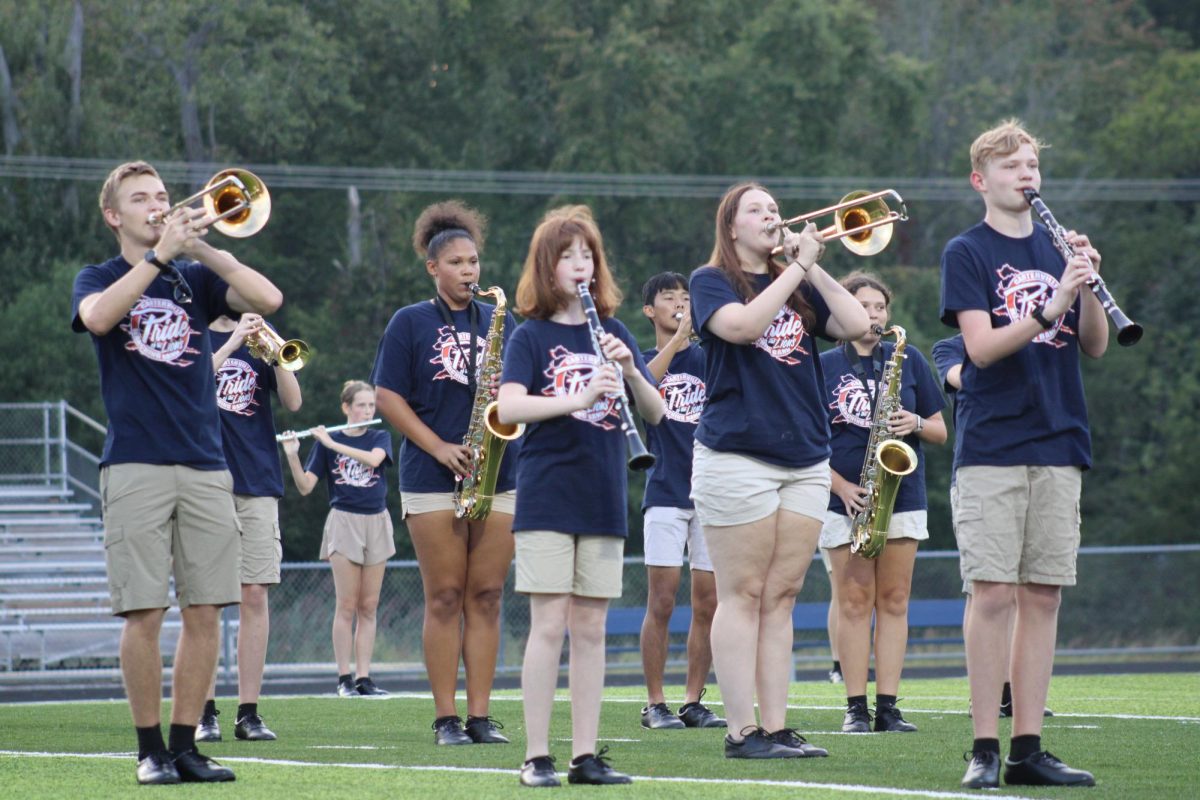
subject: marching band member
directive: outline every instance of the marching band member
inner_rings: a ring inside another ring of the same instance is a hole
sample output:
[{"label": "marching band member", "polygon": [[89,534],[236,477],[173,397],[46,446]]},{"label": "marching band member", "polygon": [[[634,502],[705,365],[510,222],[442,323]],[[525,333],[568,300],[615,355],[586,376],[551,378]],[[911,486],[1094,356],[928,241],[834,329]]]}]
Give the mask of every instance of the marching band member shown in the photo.
[{"label": "marching band member", "polygon": [[[491,512],[482,520],[456,519],[454,496],[456,479],[472,470],[471,453],[463,443],[468,427],[495,307],[476,300],[470,287],[481,280],[480,254],[485,221],[479,213],[455,200],[427,206],[414,225],[413,244],[434,284],[435,297],[402,308],[394,314],[380,342],[373,373],[379,408],[384,418],[405,437],[400,456],[400,483],[403,512],[419,563],[424,591],[423,651],[435,705],[434,737],[437,744],[508,743],[489,711],[500,636],[500,600],[513,553],[512,518],[515,502],[515,442],[506,447]],[[465,730],[455,703],[460,653],[466,671],[467,715]],[[515,324],[509,314],[504,336],[510,336]]]},{"label": "marching band member", "polygon": [[[137,780],[144,784],[235,780],[233,772],[197,752],[194,742],[195,731],[217,660],[220,607],[239,603],[238,566],[239,543],[230,474],[222,452],[220,426],[207,327],[218,315],[244,312],[271,313],[282,304],[282,293],[265,277],[202,239],[213,221],[201,208],[183,208],[153,224],[151,218],[171,210],[168,194],[154,167],[138,160],[117,166],[105,180],[98,199],[103,218],[117,239],[121,253],[106,262],[84,267],[74,280],[72,329],[90,333],[97,353],[103,401],[110,423],[101,462],[105,550],[113,614],[124,618],[120,649],[121,669],[138,740]],[[162,661],[159,642],[172,572],[183,623],[173,666],[171,726],[167,743],[163,741],[160,718]]]},{"label": "marching band member", "polygon": [[[548,212],[534,233],[517,290],[518,312],[528,320],[516,329],[507,349],[499,398],[501,423],[528,423],[517,472],[518,496],[513,528],[516,533],[516,590],[530,596],[531,623],[522,672],[527,749],[520,780],[526,786],[558,786],[549,744],[549,728],[564,632],[570,630],[570,677],[573,758],[567,775],[571,783],[600,784],[629,783],[631,778],[612,769],[604,755],[606,748],[596,751],[605,667],[605,625],[609,598],[621,596],[623,544],[627,531],[625,444],[616,400],[623,392],[622,379],[642,418],[656,425],[663,415],[663,402],[648,375],[632,334],[612,315],[622,298],[607,264],[600,232],[586,206],[569,206]],[[593,351],[593,335],[576,288],[580,282],[588,282],[604,331],[599,340],[608,363],[602,363]]]},{"label": "marching band member", "polygon": [[[309,495],[323,476],[327,482],[330,510],[325,523],[319,558],[330,562],[335,585],[336,605],[332,628],[332,641],[338,673],[337,694],[342,697],[375,697],[388,695],[369,677],[377,625],[376,616],[386,562],[396,553],[393,526],[386,504],[387,491],[386,466],[392,463],[392,442],[388,432],[364,427],[375,416],[375,390],[371,384],[356,380],[345,381],[340,400],[347,424],[360,426],[330,433],[322,425],[309,430],[316,440],[303,467],[299,459],[299,442],[295,431],[285,431],[282,440],[291,475],[301,495]],[[349,665],[353,648],[357,679],[351,677]]]}]

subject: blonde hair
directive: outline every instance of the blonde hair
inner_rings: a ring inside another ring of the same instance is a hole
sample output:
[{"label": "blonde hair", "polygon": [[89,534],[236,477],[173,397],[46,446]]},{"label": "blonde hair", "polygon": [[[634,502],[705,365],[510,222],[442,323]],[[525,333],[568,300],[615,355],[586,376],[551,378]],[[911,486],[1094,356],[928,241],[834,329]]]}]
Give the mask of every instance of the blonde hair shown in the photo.
[{"label": "blonde hair", "polygon": [[585,241],[593,256],[593,276],[590,289],[598,314],[602,318],[612,317],[623,296],[608,267],[601,235],[589,208],[584,205],[568,205],[548,211],[533,234],[516,293],[517,310],[524,317],[534,319],[548,319],[567,304],[571,298],[565,295],[556,282],[555,271],[560,256],[569,248],[577,236]]},{"label": "blonde hair", "polygon": [[971,145],[970,154],[972,171],[981,173],[992,160],[1010,155],[1026,144],[1031,145],[1036,156],[1041,148],[1050,146],[1040,141],[1026,130],[1020,120],[1010,117],[991,129],[979,135]]},{"label": "blonde hair", "polygon": [[361,391],[369,391],[374,392],[374,387],[370,384],[364,381],[358,380],[347,380],[344,384],[340,397],[341,405],[351,405],[355,396]]},{"label": "blonde hair", "polygon": [[[102,214],[108,209],[115,209],[118,191],[121,183],[128,178],[141,175],[149,175],[161,179],[155,168],[145,161],[134,161],[124,163],[112,170],[102,185],[99,195],[99,207]],[[109,225],[110,229],[119,240],[119,236],[115,227]]]}]

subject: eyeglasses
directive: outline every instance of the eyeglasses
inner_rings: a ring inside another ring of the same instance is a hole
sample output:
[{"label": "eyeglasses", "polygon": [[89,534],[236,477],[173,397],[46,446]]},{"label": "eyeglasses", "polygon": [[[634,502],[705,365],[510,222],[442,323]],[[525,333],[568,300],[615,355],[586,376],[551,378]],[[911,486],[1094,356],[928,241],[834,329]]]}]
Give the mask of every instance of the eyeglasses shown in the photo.
[{"label": "eyeglasses", "polygon": [[177,303],[187,304],[192,302],[193,296],[191,289],[186,280],[178,269],[172,265],[168,265],[168,268],[162,272],[162,277],[172,286],[174,298]]}]

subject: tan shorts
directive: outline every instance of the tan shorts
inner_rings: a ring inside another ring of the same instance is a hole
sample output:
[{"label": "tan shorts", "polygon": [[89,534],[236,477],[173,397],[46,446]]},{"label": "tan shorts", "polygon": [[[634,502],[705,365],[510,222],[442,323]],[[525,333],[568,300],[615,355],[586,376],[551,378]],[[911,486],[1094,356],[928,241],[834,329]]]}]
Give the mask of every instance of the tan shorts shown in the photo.
[{"label": "tan shorts", "polygon": [[278,498],[234,494],[235,509],[241,526],[241,556],[240,579],[242,584],[268,585],[280,583],[280,568],[282,556],[281,536],[278,517]]},{"label": "tan shorts", "polygon": [[232,478],[228,470],[208,471],[183,466],[127,463],[105,466],[101,471],[100,484],[105,532],[105,554],[113,615],[140,610],[170,607],[169,586],[172,573],[175,579],[175,593],[180,609],[195,605],[231,605],[241,601],[238,571],[240,535],[232,494]]},{"label": "tan shorts", "polygon": [[954,524],[964,580],[1069,586],[1076,584],[1076,560],[1080,539],[1080,516],[1079,505],[1082,471],[1077,467],[1015,466],[1001,467],[972,466],[959,468],[953,492]]},{"label": "tan shorts", "polygon": [[[455,511],[454,496],[452,492],[438,493],[419,493],[401,492],[402,506],[402,518],[406,519],[410,515],[441,511]],[[492,512],[514,516],[516,493],[514,489],[494,495],[492,502]]]},{"label": "tan shorts", "polygon": [[819,520],[824,520],[828,505],[831,476],[828,459],[808,467],[792,468],[777,466],[741,454],[713,451],[697,441],[694,447],[691,497],[703,526],[730,526],[746,524],[772,515],[780,508]]},{"label": "tan shorts", "polygon": [[827,549],[819,547],[818,550],[826,572],[831,575],[833,570],[832,563]]},{"label": "tan shorts", "polygon": [[[905,538],[921,541],[929,539],[926,510],[893,513],[888,530],[886,540]],[[839,512],[828,511],[820,536],[819,546],[824,549],[831,549],[849,544],[851,538],[852,518]]]},{"label": "tan shorts", "polygon": [[682,568],[685,548],[690,569],[712,572],[713,568],[696,510],[671,507],[650,507],[645,510],[643,519],[644,561],[647,566],[670,567]]},{"label": "tan shorts", "polygon": [[363,566],[369,566],[385,562],[396,553],[393,525],[390,514],[387,510],[372,514],[359,514],[331,508],[325,523],[319,558],[327,561],[333,553],[338,553],[352,563]]},{"label": "tan shorts", "polygon": [[568,594],[592,598],[618,598],[622,593],[624,539],[616,536],[578,535],[549,531],[522,531],[515,534],[516,548],[516,591],[528,594]]}]

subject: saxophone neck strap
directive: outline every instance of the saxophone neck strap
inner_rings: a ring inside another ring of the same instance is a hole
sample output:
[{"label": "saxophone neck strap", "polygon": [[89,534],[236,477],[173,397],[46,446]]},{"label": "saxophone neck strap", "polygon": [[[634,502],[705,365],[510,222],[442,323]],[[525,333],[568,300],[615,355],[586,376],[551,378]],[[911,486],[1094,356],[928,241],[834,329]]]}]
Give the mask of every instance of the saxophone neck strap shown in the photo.
[{"label": "saxophone neck strap", "polygon": [[876,344],[870,356],[859,353],[852,343],[848,342],[844,344],[846,357],[869,399],[871,404],[871,418],[874,419],[879,399],[879,392],[883,368],[883,352],[882,341]]},{"label": "saxophone neck strap", "polygon": [[450,328],[454,345],[459,351],[467,365],[467,385],[470,392],[475,392],[476,374],[476,343],[480,322],[480,310],[473,297],[469,302],[468,309],[469,342],[465,352],[462,346],[453,319],[449,303],[437,293],[432,301],[439,312],[446,325]]}]

